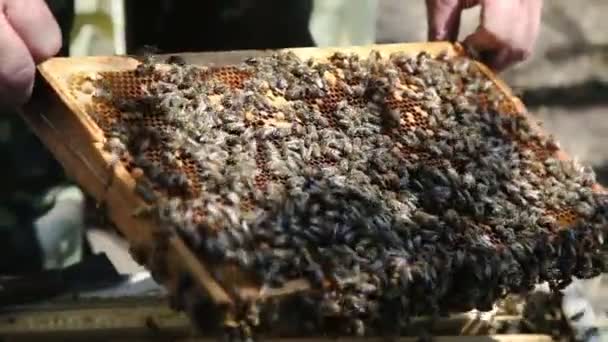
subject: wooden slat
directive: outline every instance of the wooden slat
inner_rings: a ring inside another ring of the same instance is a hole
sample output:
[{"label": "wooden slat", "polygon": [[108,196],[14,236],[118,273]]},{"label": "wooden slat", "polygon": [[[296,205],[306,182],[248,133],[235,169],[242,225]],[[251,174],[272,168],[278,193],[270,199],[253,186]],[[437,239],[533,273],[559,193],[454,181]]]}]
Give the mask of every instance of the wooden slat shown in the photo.
[{"label": "wooden slat", "polygon": [[[169,309],[163,299],[125,299],[108,299],[67,301],[26,307],[8,312],[0,313],[0,336],[11,341],[58,340],[94,340],[102,338],[113,341],[119,339],[132,341],[136,339],[147,341],[151,336],[176,339],[180,341],[207,341],[203,338],[196,339],[192,337],[204,335],[200,333],[195,334],[186,315]],[[411,331],[427,330],[437,335],[460,335],[463,328],[471,322],[471,316],[467,314],[456,314],[433,321],[429,318],[419,317],[412,320]],[[497,315],[493,320],[494,324],[507,324],[511,326],[519,326],[522,317],[507,315]],[[474,335],[481,335],[487,332],[487,326]],[[317,341],[311,338],[300,341]],[[291,341],[291,339],[282,339],[279,341]],[[537,335],[518,335],[524,337]]]},{"label": "wooden slat", "polygon": [[[548,335],[507,334],[502,335],[474,336],[437,336],[432,339],[433,342],[550,342],[554,341],[552,337]],[[404,337],[392,339],[378,338],[352,338],[348,337],[340,338],[329,338],[288,338],[266,339],[267,342],[345,342],[349,341],[356,342],[360,341],[363,342],[416,342],[420,341],[420,337]],[[215,340],[207,338],[191,338],[189,339],[184,339],[172,340],[176,342],[215,342]],[[151,341],[152,339],[147,340],[128,340],[138,342]],[[112,340],[112,342],[126,342],[126,340]]]}]

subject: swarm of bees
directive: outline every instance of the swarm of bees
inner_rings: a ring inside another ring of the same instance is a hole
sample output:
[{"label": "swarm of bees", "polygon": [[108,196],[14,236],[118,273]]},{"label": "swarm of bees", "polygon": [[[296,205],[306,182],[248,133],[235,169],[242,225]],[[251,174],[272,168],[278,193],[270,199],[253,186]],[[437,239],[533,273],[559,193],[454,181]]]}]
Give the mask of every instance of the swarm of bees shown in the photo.
[{"label": "swarm of bees", "polygon": [[[306,278],[317,291],[289,299],[290,311],[281,315],[263,313],[255,306],[242,322],[250,327],[270,325],[297,314],[298,329],[328,329],[329,320],[342,333],[365,336],[400,332],[410,317],[422,314],[441,315],[449,310],[490,309],[495,300],[509,293],[523,292],[546,280],[555,290],[568,284],[572,276],[589,278],[605,270],[602,247],[607,215],[605,201],[591,189],[595,182],[593,171],[572,161],[557,160],[552,153],[559,148],[552,138],[538,134],[489,79],[468,58],[423,53],[413,56],[397,53],[385,57],[374,51],[367,57],[337,53],[326,61],[302,60],[287,51],[225,67],[205,67],[190,65],[176,57],[164,62],[147,61],[128,74],[106,73],[100,82],[96,100],[106,108],[118,108],[112,115],[95,114],[95,119],[108,138],[106,148],[130,170],[137,183],[136,190],[149,206],[137,213],[155,216],[163,230],[159,235],[178,234],[198,256],[211,262],[230,262],[255,275],[263,289],[283,286],[289,280]],[[136,91],[126,91],[119,83],[137,84]]]}]

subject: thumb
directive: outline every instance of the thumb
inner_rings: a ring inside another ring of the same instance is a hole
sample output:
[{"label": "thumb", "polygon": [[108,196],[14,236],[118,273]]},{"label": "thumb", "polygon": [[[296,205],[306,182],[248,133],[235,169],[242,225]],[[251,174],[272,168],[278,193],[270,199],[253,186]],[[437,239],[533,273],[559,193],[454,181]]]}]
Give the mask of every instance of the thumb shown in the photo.
[{"label": "thumb", "polygon": [[432,41],[443,40],[456,41],[458,36],[461,14],[460,0],[426,0],[427,10],[428,40]]},{"label": "thumb", "polygon": [[461,15],[462,10],[475,6],[479,4],[479,0],[426,0],[428,33],[428,40],[432,41],[443,40],[456,41],[458,38]]},{"label": "thumb", "polygon": [[497,37],[489,31],[482,26],[479,26],[476,31],[468,36],[464,39],[463,44],[479,53],[486,53],[490,52],[495,51],[501,47],[501,45]]},{"label": "thumb", "polygon": [[463,42],[466,47],[473,50],[481,61],[497,72],[501,71],[508,66],[511,61],[512,57],[509,49],[503,46],[493,34],[481,27],[472,34],[467,37]]}]

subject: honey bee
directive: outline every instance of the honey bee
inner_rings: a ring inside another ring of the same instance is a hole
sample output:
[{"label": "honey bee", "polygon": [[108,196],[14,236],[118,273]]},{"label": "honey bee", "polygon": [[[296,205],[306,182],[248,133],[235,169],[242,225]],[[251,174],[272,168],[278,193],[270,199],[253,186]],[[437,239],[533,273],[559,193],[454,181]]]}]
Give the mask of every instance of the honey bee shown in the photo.
[{"label": "honey bee", "polygon": [[[544,212],[571,206],[592,225],[602,221],[598,200],[589,187],[594,175],[578,166],[537,159],[537,153],[503,139],[509,129],[519,137],[550,146],[551,142],[529,131],[524,120],[502,119],[498,109],[481,111],[475,98],[484,91],[490,102],[500,100],[486,78],[460,57],[394,54],[387,59],[376,52],[367,57],[336,55],[331,63],[301,60],[294,55],[279,53],[271,57],[260,57],[224,71],[232,85],[222,85],[181,62],[171,65],[169,72],[154,72],[153,85],[142,86],[149,99],[127,104],[143,113],[139,123],[125,119],[109,128],[116,140],[107,141],[105,149],[134,155],[129,163],[141,169],[135,189],[149,204],[140,214],[149,213],[167,227],[174,227],[187,243],[215,261],[230,259],[240,268],[254,273],[267,286],[304,276],[325,295],[324,283],[329,279],[340,283],[325,302],[303,296],[316,310],[348,319],[351,334],[366,327],[368,317],[380,317],[386,309],[408,311],[413,306],[437,307],[444,297],[410,298],[404,289],[412,286],[428,289],[453,283],[453,272],[467,263],[472,271],[458,273],[465,283],[496,280],[488,289],[454,289],[471,292],[472,305],[483,306],[488,292],[529,286],[539,267],[525,267],[544,251],[533,246],[549,244],[534,238],[536,229],[555,235],[557,222]],[[165,202],[160,193],[182,193],[178,188],[190,188],[195,180],[201,186],[201,196],[185,191],[174,202]],[[489,262],[475,253],[479,248],[492,254],[500,246],[508,246],[507,257]],[[413,113],[413,122],[401,125],[401,111],[412,103],[424,111]],[[330,93],[322,77],[327,71],[335,75],[337,88]],[[392,94],[405,98],[393,111],[386,111]],[[560,246],[564,251],[579,240],[577,234],[570,234]],[[568,267],[582,273],[590,267],[583,262]],[[140,182],[150,178],[159,194]],[[388,293],[395,293],[389,304],[379,300]],[[510,277],[497,277],[499,264]],[[561,272],[546,271],[557,282]],[[276,102],[268,92],[287,98]],[[249,74],[244,81],[235,70]],[[257,325],[253,316],[244,325]],[[446,251],[454,254],[443,262]],[[449,290],[434,291],[449,296]],[[306,96],[325,96],[315,100]],[[552,257],[543,256],[549,265]],[[479,227],[479,221],[490,227]]]},{"label": "honey bee", "polygon": [[165,62],[167,64],[172,64],[184,67],[187,64],[185,59],[183,57],[176,55],[172,55],[168,57]]}]

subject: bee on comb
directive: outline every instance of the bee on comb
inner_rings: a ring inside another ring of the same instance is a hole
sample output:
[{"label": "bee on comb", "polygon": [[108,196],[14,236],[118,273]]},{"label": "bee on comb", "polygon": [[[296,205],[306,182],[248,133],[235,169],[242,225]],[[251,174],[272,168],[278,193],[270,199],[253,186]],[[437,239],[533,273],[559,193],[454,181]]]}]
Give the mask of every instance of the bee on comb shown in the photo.
[{"label": "bee on comb", "polygon": [[[606,221],[605,203],[593,190],[594,174],[572,162],[558,162],[552,154],[557,143],[536,131],[501,90],[472,60],[462,56],[371,52],[370,56],[341,53],[326,58],[302,59],[295,54],[279,52],[230,66],[198,67],[178,58],[143,62],[139,72],[151,80],[131,92],[127,108],[138,115],[128,121],[118,110],[117,125],[104,126],[104,135],[115,137],[106,148],[115,153],[119,146],[131,157],[131,170],[138,169],[137,191],[150,203],[146,210],[160,225],[176,232],[200,260],[234,265],[253,277],[260,288],[271,290],[297,280],[305,279],[314,291],[300,294],[302,321],[338,320],[340,333],[359,335],[383,335],[388,327],[381,322],[398,317],[396,331],[406,327],[409,317],[451,310],[486,309],[507,293],[525,291],[543,280],[560,289],[572,276],[591,277],[605,268],[600,253]],[[251,302],[241,329],[250,332],[269,324],[265,319],[273,308]],[[163,263],[163,253],[156,253],[150,262]],[[116,84],[108,92],[125,90]]]}]

